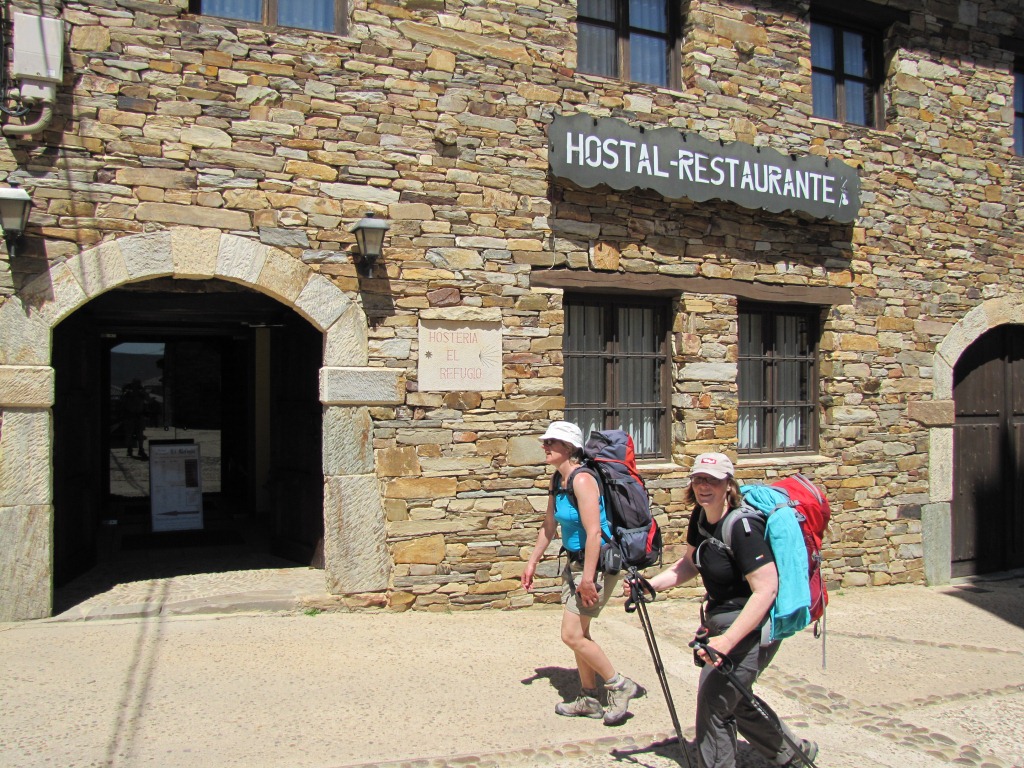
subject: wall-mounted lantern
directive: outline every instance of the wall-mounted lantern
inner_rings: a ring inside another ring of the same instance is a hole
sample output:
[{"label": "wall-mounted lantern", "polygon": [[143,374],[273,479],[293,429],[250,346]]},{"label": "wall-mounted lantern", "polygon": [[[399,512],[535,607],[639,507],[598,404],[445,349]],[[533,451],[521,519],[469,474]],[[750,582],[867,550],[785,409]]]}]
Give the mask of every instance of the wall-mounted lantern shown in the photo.
[{"label": "wall-mounted lantern", "polygon": [[367,267],[368,274],[372,274],[372,268],[382,254],[384,236],[390,225],[387,220],[375,218],[373,213],[367,213],[364,217],[351,227],[349,231],[355,235],[358,249],[363,263]]},{"label": "wall-mounted lantern", "polygon": [[26,191],[12,184],[10,188],[0,188],[0,224],[7,247],[9,258],[14,258],[16,245],[26,227],[32,200]]}]

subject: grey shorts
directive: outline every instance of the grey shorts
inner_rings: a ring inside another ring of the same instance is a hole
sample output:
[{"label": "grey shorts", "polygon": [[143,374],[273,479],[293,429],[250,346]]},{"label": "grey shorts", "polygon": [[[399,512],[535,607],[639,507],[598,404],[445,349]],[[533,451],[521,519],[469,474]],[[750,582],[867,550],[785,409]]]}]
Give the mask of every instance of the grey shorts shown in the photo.
[{"label": "grey shorts", "polygon": [[582,563],[576,563],[568,562],[562,573],[561,603],[568,612],[593,618],[598,616],[603,608],[614,593],[621,579],[621,574],[610,575],[598,572],[596,584],[598,595],[598,601],[590,607],[585,607],[572,585],[579,583],[583,568]]}]

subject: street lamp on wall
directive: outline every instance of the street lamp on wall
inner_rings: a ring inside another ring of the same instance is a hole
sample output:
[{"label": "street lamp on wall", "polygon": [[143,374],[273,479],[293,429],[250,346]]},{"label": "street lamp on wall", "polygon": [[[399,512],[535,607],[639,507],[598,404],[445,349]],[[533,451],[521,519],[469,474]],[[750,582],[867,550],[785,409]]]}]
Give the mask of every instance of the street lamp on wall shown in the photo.
[{"label": "street lamp on wall", "polygon": [[13,184],[8,188],[0,188],[0,226],[2,226],[4,239],[6,243],[9,258],[14,258],[16,245],[26,226],[31,205],[31,199],[27,192]]},{"label": "street lamp on wall", "polygon": [[362,261],[367,268],[368,273],[372,273],[372,268],[382,254],[384,236],[390,225],[387,220],[375,218],[373,213],[368,212],[364,217],[351,227],[349,231],[355,235],[357,245]]}]

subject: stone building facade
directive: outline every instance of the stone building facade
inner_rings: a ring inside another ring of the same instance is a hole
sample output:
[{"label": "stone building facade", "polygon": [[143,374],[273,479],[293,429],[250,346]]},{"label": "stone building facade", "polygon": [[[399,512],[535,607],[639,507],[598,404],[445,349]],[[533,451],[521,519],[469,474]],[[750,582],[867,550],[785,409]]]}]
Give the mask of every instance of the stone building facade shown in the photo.
[{"label": "stone building facade", "polygon": [[[838,5],[807,0],[691,0],[675,10],[668,86],[590,74],[579,64],[577,7],[571,0],[471,3],[442,0],[340,3],[340,27],[329,33],[216,18],[186,0],[110,0],[11,4],[64,21],[65,56],[52,119],[35,134],[5,134],[0,146],[0,178],[31,194],[31,218],[14,255],[0,258],[0,620],[48,616],[55,569],[94,556],[110,487],[88,480],[106,471],[109,443],[80,437],[107,433],[105,368],[77,357],[103,348],[109,325],[81,325],[91,307],[144,319],[153,332],[177,322],[176,296],[235,302],[259,293],[315,331],[318,356],[307,377],[321,408],[311,469],[323,481],[311,553],[342,605],[436,610],[518,607],[556,598],[554,562],[548,562],[539,593],[525,594],[518,581],[546,506],[547,474],[537,437],[550,420],[566,416],[567,307],[658,299],[665,306],[662,436],[640,461],[672,554],[679,551],[688,518],[681,499],[691,458],[704,450],[727,450],[750,481],[801,470],[826,489],[834,509],[823,569],[832,587],[947,581],[955,572],[956,457],[958,363],[987,333],[1003,328],[1013,350],[1024,330],[1024,225],[1018,212],[1024,165],[1013,149],[1020,6],[996,0],[886,0]],[[638,131],[666,128],[716,144],[856,170],[860,207],[848,220],[603,183],[589,186],[552,172],[549,129],[557,118],[578,113]],[[807,450],[749,450],[739,379],[743,313],[772,306],[810,311],[814,360]],[[879,123],[870,127],[815,115],[811,21],[819,17],[857,24],[883,10]],[[474,354],[486,338],[501,345],[497,386],[452,379],[426,353],[431,328],[465,333]],[[349,228],[369,211],[390,222],[382,256],[371,271],[362,266]],[[257,442],[277,440],[258,423],[271,419],[284,394],[240,418]],[[251,460],[253,499],[274,472],[274,447]],[[94,420],[68,416],[62,398],[75,396]],[[1007,530],[1023,529],[1024,492]],[[1024,555],[1017,532],[1002,566]],[[259,364],[240,380],[259,391]],[[36,117],[5,117],[5,129]]]}]

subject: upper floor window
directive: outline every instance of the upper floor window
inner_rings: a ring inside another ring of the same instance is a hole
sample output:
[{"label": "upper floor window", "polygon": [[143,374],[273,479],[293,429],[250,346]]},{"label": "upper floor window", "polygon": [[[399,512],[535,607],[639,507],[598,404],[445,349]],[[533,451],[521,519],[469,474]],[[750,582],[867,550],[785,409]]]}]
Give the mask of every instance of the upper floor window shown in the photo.
[{"label": "upper floor window", "polygon": [[819,117],[877,128],[883,127],[881,38],[878,32],[816,20],[811,21],[811,41],[813,114]]},{"label": "upper floor window", "polygon": [[344,32],[344,0],[190,0],[190,10],[195,13],[231,19],[273,25],[336,33]]},{"label": "upper floor window", "polygon": [[1014,88],[1013,92],[1014,114],[1014,152],[1019,156],[1024,156],[1024,64],[1018,64],[1014,74]]},{"label": "upper floor window", "polygon": [[818,389],[816,361],[818,356],[819,312],[817,308],[799,312],[789,305],[782,307],[741,303],[739,310],[739,359],[738,380],[739,402],[738,447],[741,453],[807,452],[815,450],[817,438]]},{"label": "upper floor window", "polygon": [[663,458],[668,455],[669,405],[668,358],[669,303],[664,300],[627,299],[622,296],[566,295],[564,302],[564,367],[565,418],[579,425],[586,437],[594,430],[621,428],[633,435],[637,458]]},{"label": "upper floor window", "polygon": [[577,65],[580,72],[667,87],[678,87],[679,68],[675,29],[678,24],[673,9],[678,4],[660,0],[578,0],[578,24]]}]

